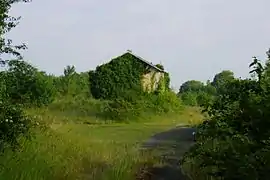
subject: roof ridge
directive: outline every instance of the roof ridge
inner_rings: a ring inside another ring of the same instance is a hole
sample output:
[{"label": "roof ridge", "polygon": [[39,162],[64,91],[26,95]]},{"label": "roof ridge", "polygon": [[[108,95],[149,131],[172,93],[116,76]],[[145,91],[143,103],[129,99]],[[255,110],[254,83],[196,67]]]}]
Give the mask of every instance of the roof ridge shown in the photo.
[{"label": "roof ridge", "polygon": [[158,70],[158,71],[165,72],[165,70],[163,70],[158,67],[151,62],[150,62],[139,56],[135,54],[130,50],[127,50],[126,54],[127,53],[128,53],[134,56],[145,63]]}]

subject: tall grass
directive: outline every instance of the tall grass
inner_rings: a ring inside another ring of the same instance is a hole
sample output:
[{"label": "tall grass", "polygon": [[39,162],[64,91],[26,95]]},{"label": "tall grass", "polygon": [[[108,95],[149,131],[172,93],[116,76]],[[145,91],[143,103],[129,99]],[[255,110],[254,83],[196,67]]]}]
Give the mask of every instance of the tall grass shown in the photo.
[{"label": "tall grass", "polygon": [[25,139],[21,139],[22,148],[17,152],[8,151],[0,155],[0,179],[29,180],[43,179],[46,180],[62,179],[69,180],[80,179],[78,180],[90,179],[105,180],[110,179],[125,180],[134,179],[136,173],[140,166],[146,163],[151,164],[156,163],[156,159],[153,159],[153,154],[143,153],[138,150],[143,141],[147,140],[150,136],[156,133],[167,130],[180,123],[187,123],[191,116],[199,120],[202,116],[194,109],[186,109],[181,115],[177,114],[166,117],[162,116],[156,116],[144,121],[135,121],[127,123],[114,123],[100,119],[95,115],[104,102],[100,102],[92,100],[76,102],[77,101],[66,100],[68,101],[57,101],[45,108],[27,110],[28,114],[36,117],[36,121],[40,124],[39,128],[34,129],[36,136],[31,142]]}]

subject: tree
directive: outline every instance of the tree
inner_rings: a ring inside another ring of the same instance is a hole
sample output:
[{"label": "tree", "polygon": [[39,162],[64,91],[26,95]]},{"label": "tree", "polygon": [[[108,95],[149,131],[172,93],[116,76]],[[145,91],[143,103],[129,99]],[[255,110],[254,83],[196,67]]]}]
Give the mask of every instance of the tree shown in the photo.
[{"label": "tree", "polygon": [[196,106],[197,104],[197,94],[193,92],[186,92],[178,95],[180,96],[180,97],[182,101],[185,105],[192,106]]},{"label": "tree", "polygon": [[199,105],[200,106],[204,104],[210,103],[212,101],[213,97],[216,93],[216,88],[210,84],[209,80],[205,86],[201,81],[191,80],[190,81],[186,81],[186,82],[182,84],[179,90],[178,96],[182,99],[183,103],[187,105],[195,106]]},{"label": "tree", "polygon": [[1,56],[4,54],[10,54],[20,59],[22,58],[21,53],[17,51],[23,49],[25,49],[27,48],[25,44],[17,45],[13,45],[12,41],[13,40],[4,38],[4,34],[5,34],[11,30],[13,28],[17,26],[21,17],[13,17],[8,15],[9,11],[11,7],[14,3],[23,2],[30,2],[30,0],[0,0],[0,64],[4,65],[5,63],[6,65],[7,60],[4,60]]},{"label": "tree", "polygon": [[75,74],[76,73],[75,68],[76,67],[68,65],[64,70],[64,75],[65,77],[69,77]]},{"label": "tree", "polygon": [[204,91],[197,93],[197,97],[196,99],[197,105],[202,106],[206,105],[207,104],[213,100],[213,94],[207,93],[209,92],[202,92]]},{"label": "tree", "polygon": [[268,59],[267,59],[265,67],[265,70],[263,74],[265,76],[270,77],[270,47],[269,50],[266,52],[267,56]]},{"label": "tree", "polygon": [[208,84],[204,87],[204,92],[210,95],[216,95],[216,88],[212,85],[210,83],[206,83]]},{"label": "tree", "polygon": [[224,85],[229,82],[233,80],[234,80],[234,73],[232,71],[228,70],[225,70],[221,72],[215,75],[215,76],[212,83],[211,84],[215,87],[217,91],[223,91],[224,89]]},{"label": "tree", "polygon": [[27,106],[32,105],[41,105],[50,103],[53,99],[54,95],[54,90],[52,80],[43,72],[39,72],[37,68],[34,67],[28,63],[24,61],[18,60],[12,60],[8,62],[8,71],[4,72],[5,76],[5,82],[6,92],[8,96],[7,99],[13,103],[27,105]]},{"label": "tree", "polygon": [[187,81],[181,85],[180,90],[179,88],[179,93],[190,92],[196,92],[203,91],[204,87],[204,85],[201,81],[191,80],[189,81]]},{"label": "tree", "polygon": [[89,81],[89,76],[88,72],[85,72],[77,73],[75,67],[73,66],[67,66],[64,70],[64,75],[58,77],[54,76],[52,78],[54,82],[55,89],[57,89],[58,96],[72,96],[70,97],[80,96],[84,98],[87,97],[91,96],[90,92]]}]

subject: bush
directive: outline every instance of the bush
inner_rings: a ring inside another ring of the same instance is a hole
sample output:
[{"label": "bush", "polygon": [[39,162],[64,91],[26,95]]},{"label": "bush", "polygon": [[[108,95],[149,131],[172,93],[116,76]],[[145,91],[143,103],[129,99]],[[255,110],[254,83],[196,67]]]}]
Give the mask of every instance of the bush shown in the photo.
[{"label": "bush", "polygon": [[187,92],[180,94],[180,97],[182,101],[185,105],[192,106],[196,106],[197,104],[197,93],[190,92]]},{"label": "bush", "polygon": [[135,93],[134,94],[124,95],[120,98],[109,102],[103,109],[102,116],[108,119],[123,121],[128,120],[133,120],[147,118],[149,117],[149,114],[154,115],[162,115],[172,113],[180,113],[183,107],[179,99],[176,94],[170,91],[167,91],[163,93],[154,94],[150,93],[146,93],[139,95]]},{"label": "bush", "polygon": [[53,89],[52,79],[48,78],[45,73],[39,71],[35,68],[26,62],[17,60],[13,60],[8,62],[8,69],[6,72],[2,72],[2,77],[4,81],[5,90],[7,97],[12,103],[21,104],[25,106],[36,105],[40,106],[41,105],[50,103],[53,100],[55,92],[54,87]]},{"label": "bush", "polygon": [[18,139],[19,139],[21,135],[27,135],[31,126],[31,121],[24,113],[22,109],[23,108],[18,107],[18,105],[10,104],[9,102],[5,101],[0,101],[0,144],[2,151],[6,144],[7,145],[11,146],[13,148],[17,147],[19,143],[18,144]]},{"label": "bush", "polygon": [[91,117],[100,116],[100,115],[104,110],[108,103],[107,101],[103,101],[97,100],[90,98],[86,98],[78,96],[74,97],[69,97],[58,99],[57,99],[47,107],[50,111],[51,112],[62,113],[60,114],[64,116],[75,117]]},{"label": "bush", "polygon": [[89,98],[91,94],[90,92],[89,81],[89,77],[88,73],[84,72],[80,73],[77,73],[74,66],[67,66],[64,70],[64,75],[60,76],[52,76],[54,86],[57,92],[57,97],[61,98],[66,97],[72,97],[81,96],[85,98]]},{"label": "bush", "polygon": [[[251,66],[255,67],[252,72],[257,72],[257,80],[247,79],[243,80],[239,79],[233,79],[223,84],[223,89],[214,100],[212,103],[205,107],[210,117],[210,121],[204,123],[198,126],[197,139],[197,143],[185,156],[183,160],[186,172],[195,179],[204,179],[208,178],[215,179],[251,179],[268,179],[270,170],[270,141],[269,139],[270,133],[269,129],[270,125],[270,82],[267,74],[264,73],[264,69],[260,63],[255,59]],[[193,172],[201,171],[197,174]]]}]

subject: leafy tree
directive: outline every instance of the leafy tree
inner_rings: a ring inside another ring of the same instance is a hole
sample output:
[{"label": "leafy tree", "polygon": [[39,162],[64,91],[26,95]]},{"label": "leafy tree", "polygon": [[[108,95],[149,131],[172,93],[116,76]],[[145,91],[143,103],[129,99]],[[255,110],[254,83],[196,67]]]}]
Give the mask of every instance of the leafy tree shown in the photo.
[{"label": "leafy tree", "polygon": [[54,90],[52,82],[47,76],[44,72],[40,72],[35,68],[28,63],[24,61],[14,60],[8,61],[8,69],[5,73],[5,85],[8,98],[12,103],[27,105],[28,106],[33,104],[38,105],[48,104],[53,101],[54,95]]},{"label": "leafy tree", "polygon": [[0,62],[1,64],[5,64],[7,61],[8,60],[4,60],[1,56],[4,54],[11,54],[19,58],[20,59],[22,58],[21,53],[17,51],[23,49],[25,49],[27,48],[25,44],[17,45],[13,45],[12,40],[10,39],[6,39],[4,38],[4,34],[5,34],[18,25],[19,21],[22,18],[20,17],[13,17],[8,15],[10,9],[13,4],[20,2],[30,2],[30,0],[0,0]]},{"label": "leafy tree", "polygon": [[225,70],[221,72],[217,74],[216,74],[213,80],[212,84],[216,89],[218,91],[222,91],[224,87],[224,83],[225,84],[230,81],[234,80],[234,74],[233,72],[228,70]]},{"label": "leafy tree", "polygon": [[182,101],[185,105],[192,106],[197,106],[197,94],[193,92],[186,92],[181,94],[180,93],[180,97]]},{"label": "leafy tree", "polygon": [[205,87],[204,88],[204,92],[206,92],[208,94],[212,95],[216,95],[216,89],[211,83],[209,79],[206,83]]},{"label": "leafy tree", "polygon": [[[270,47],[269,49],[266,54],[267,54],[267,58],[268,58],[265,64],[264,70],[262,74],[264,76],[266,77],[264,78],[269,78],[269,82],[270,80]],[[257,72],[256,71],[255,68],[253,71]]]},{"label": "leafy tree", "polygon": [[206,104],[212,101],[213,97],[216,93],[216,88],[213,86],[208,82],[205,86],[203,82],[202,82],[194,80],[189,80],[191,81],[187,81],[181,85],[178,95],[186,105],[197,106],[197,105],[202,106],[200,105]]},{"label": "leafy tree", "polygon": [[87,72],[77,73],[74,66],[67,66],[64,70],[64,76],[57,77],[55,76],[53,77],[54,81],[54,85],[57,90],[58,96],[69,96],[73,97],[78,96],[90,97],[89,77],[88,73]]},{"label": "leafy tree", "polygon": [[64,70],[64,75],[61,79],[61,80],[65,85],[63,86],[64,94],[66,95],[71,93],[72,90],[73,92],[75,91],[71,89],[74,88],[74,85],[70,84],[74,82],[72,80],[76,73],[75,68],[74,66],[70,66],[68,65]]},{"label": "leafy tree", "polygon": [[198,93],[197,94],[196,100],[197,104],[197,105],[202,106],[203,106],[213,101],[214,98],[213,95],[207,92],[202,91]]},{"label": "leafy tree", "polygon": [[194,80],[189,80],[191,81],[187,81],[181,85],[180,90],[179,88],[179,93],[190,92],[196,92],[203,91],[204,89],[204,84],[202,82]]}]

